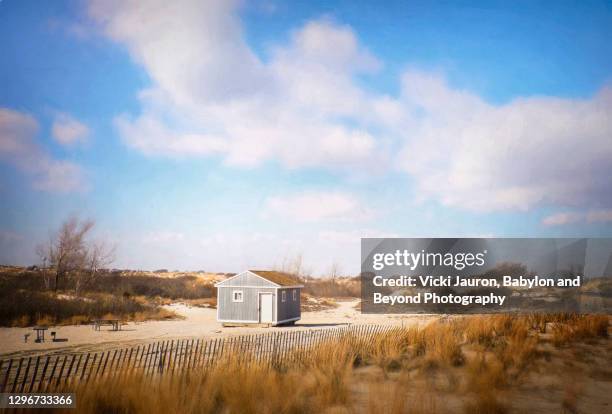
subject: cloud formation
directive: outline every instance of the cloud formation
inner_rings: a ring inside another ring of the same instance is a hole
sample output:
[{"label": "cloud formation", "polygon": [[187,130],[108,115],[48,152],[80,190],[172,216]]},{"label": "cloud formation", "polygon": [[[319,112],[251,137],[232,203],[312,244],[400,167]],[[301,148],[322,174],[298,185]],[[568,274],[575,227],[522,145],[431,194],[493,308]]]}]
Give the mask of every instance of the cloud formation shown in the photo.
[{"label": "cloud formation", "polygon": [[612,89],[604,87],[591,98],[524,97],[501,105],[492,105],[475,94],[449,86],[442,77],[422,71],[407,70],[402,76],[400,89],[393,97],[364,89],[357,78],[365,74],[374,76],[384,65],[363,46],[351,28],[328,19],[313,19],[291,33],[287,41],[270,48],[265,58],[257,55],[247,44],[237,12],[237,2],[220,0],[171,2],[156,0],[146,2],[91,0],[88,11],[107,37],[125,46],[133,60],[146,70],[152,81],[150,88],[140,91],[141,113],[121,115],[114,121],[126,145],[152,156],[190,157],[217,156],[230,165],[253,167],[272,160],[288,168],[314,167],[360,171],[365,165],[382,171],[390,165],[405,173],[414,184],[414,196],[422,200],[433,200],[450,207],[475,211],[528,210],[543,204],[579,208],[606,208],[612,206],[612,180],[608,172],[612,169]]},{"label": "cloud formation", "polygon": [[311,191],[292,195],[271,197],[267,199],[265,205],[266,213],[276,217],[282,217],[301,222],[314,222],[324,220],[359,220],[367,218],[371,216],[371,212],[365,209],[359,200],[349,194],[338,192],[315,192]]},{"label": "cloud formation", "polygon": [[609,173],[612,169],[612,89],[604,88],[590,99],[567,99],[547,97],[521,98],[500,106],[489,104],[474,94],[450,88],[441,78],[417,72],[404,74],[402,97],[406,107],[421,114],[414,122],[412,132],[399,158],[399,165],[416,179],[419,197],[438,200],[445,205],[479,211],[506,210],[527,210],[538,205],[560,205],[582,207],[612,205],[612,178]]},{"label": "cloud formation", "polygon": [[557,226],[578,223],[607,223],[612,222],[612,209],[601,209],[597,210],[591,210],[584,212],[565,212],[557,213],[547,216],[542,220],[542,224],[546,226]]},{"label": "cloud formation", "polygon": [[249,48],[244,38],[234,2],[222,1],[168,3],[164,1],[138,2],[91,1],[88,13],[100,24],[107,37],[125,45],[134,60],[145,68],[152,81],[151,87],[140,92],[141,114],[122,114],[115,121],[123,140],[130,146],[150,155],[177,156],[221,156],[227,164],[251,167],[270,160],[277,161],[289,168],[312,166],[335,168],[371,160],[377,148],[372,134],[361,126],[373,111],[384,110],[384,103],[375,108],[376,99],[372,100],[354,82],[354,75],[375,71],[380,63],[360,45],[351,29],[324,19],[310,22],[292,35],[288,44],[270,49],[270,59],[265,63]]},{"label": "cloud formation", "polygon": [[58,113],[56,116],[51,129],[52,136],[56,142],[64,146],[71,146],[78,143],[82,143],[86,142],[90,132],[89,128],[84,124],[68,114],[64,113]]},{"label": "cloud formation", "polygon": [[79,191],[86,188],[82,169],[78,165],[68,161],[55,159],[37,142],[36,137],[39,131],[39,124],[31,115],[6,108],[0,108],[0,160],[13,166],[32,177],[32,185],[35,189],[52,192],[64,192]]}]

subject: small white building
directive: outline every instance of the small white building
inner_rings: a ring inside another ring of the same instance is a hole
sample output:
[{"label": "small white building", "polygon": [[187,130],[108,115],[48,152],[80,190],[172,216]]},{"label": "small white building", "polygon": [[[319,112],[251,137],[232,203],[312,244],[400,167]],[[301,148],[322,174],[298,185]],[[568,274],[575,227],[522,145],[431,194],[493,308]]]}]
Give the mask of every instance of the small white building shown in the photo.
[{"label": "small white building", "polygon": [[254,270],[247,270],[216,284],[217,290],[217,320],[225,325],[238,324],[264,324],[271,325],[292,324],[301,318],[300,297],[302,285],[292,276],[281,272]]}]

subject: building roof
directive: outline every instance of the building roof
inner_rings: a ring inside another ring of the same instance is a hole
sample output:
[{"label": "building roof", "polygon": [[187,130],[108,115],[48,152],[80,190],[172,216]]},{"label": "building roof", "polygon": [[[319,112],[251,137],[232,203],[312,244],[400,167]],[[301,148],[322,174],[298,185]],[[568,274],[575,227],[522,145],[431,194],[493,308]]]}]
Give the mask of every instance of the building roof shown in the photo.
[{"label": "building roof", "polygon": [[274,271],[256,270],[249,270],[250,272],[255,274],[269,281],[282,286],[297,286],[301,285],[300,281],[295,277],[289,274],[281,272]]}]

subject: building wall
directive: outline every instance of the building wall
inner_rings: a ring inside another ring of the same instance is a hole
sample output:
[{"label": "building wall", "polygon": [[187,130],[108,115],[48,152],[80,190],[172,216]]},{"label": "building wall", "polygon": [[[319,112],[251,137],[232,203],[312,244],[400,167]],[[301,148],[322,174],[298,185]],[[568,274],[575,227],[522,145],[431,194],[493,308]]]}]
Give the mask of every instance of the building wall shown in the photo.
[{"label": "building wall", "polygon": [[[275,288],[232,287],[222,286],[224,287],[218,287],[217,292],[218,319],[228,321],[245,321],[259,322],[258,302],[259,298],[257,293],[275,293]],[[232,292],[235,290],[243,290],[243,302],[232,302]],[[277,302],[273,300],[273,307]]]},{"label": "building wall", "polygon": [[[278,310],[277,318],[278,321],[282,321],[288,319],[296,318],[301,316],[300,297],[300,288],[279,288],[276,302]],[[282,302],[282,291],[286,291],[286,302]],[[294,289],[296,292],[296,299],[297,300],[293,301],[293,293]]]}]

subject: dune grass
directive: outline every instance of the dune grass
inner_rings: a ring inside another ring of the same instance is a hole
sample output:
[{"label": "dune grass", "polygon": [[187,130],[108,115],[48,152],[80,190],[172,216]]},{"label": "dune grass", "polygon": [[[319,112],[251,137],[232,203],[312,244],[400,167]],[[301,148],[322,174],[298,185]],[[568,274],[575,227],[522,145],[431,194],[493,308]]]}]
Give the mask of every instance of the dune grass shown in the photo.
[{"label": "dune grass", "polygon": [[0,326],[25,327],[35,325],[55,325],[82,324],[105,315],[112,315],[114,319],[129,321],[160,320],[178,317],[177,315],[160,306],[182,299],[215,306],[215,289],[210,282],[203,281],[194,276],[184,276],[173,278],[163,278],[140,274],[124,276],[117,272],[105,271],[77,295],[75,295],[74,280],[68,275],[61,288],[56,292],[45,285],[45,279],[53,272],[34,271],[18,268],[1,267],[0,272]]},{"label": "dune grass", "polygon": [[[510,411],[510,403],[504,396],[521,383],[537,361],[547,357],[547,353],[541,349],[543,345],[566,347],[577,341],[600,341],[608,338],[609,318],[601,315],[496,315],[488,316],[459,317],[451,320],[434,322],[423,328],[399,328],[371,337],[348,334],[316,345],[298,359],[290,358],[272,363],[250,360],[247,364],[238,354],[220,361],[207,370],[187,371],[173,377],[150,378],[134,375],[104,379],[99,382],[76,386],[80,412],[97,413],[113,412],[118,413],[317,413],[321,412],[416,413],[457,412],[457,406],[448,406],[444,399],[435,398],[437,392],[453,396],[460,409],[467,413],[505,413]],[[566,390],[559,402],[559,409],[576,406],[576,392]],[[446,379],[444,387],[436,383],[436,379]],[[551,326],[552,333],[545,332]]]},{"label": "dune grass", "polygon": [[159,320],[179,317],[171,311],[135,297],[118,297],[110,294],[94,293],[88,294],[81,297],[74,297],[66,295],[57,295],[52,292],[30,292],[21,290],[12,292],[0,292],[0,325],[18,327],[25,327],[35,325],[76,325],[89,323],[94,319],[102,318],[117,319],[128,321]]}]

